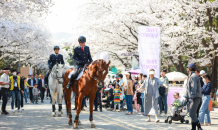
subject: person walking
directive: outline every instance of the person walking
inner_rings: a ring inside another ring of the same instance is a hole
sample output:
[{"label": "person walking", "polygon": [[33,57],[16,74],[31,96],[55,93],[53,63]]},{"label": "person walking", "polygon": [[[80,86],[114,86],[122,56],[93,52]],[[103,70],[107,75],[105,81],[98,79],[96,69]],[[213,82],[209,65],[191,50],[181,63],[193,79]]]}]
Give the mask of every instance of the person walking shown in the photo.
[{"label": "person walking", "polygon": [[28,79],[24,78],[24,93],[25,103],[28,104],[27,99],[27,94],[28,96],[27,89],[29,86],[28,82],[27,84],[27,80]]},{"label": "person walking", "polygon": [[35,104],[33,103],[38,104],[38,98],[39,92],[37,86],[38,86],[37,83],[35,83],[33,89],[32,90],[33,98],[33,102],[31,103]]},{"label": "person walking", "polygon": [[5,68],[4,69],[3,68],[4,74],[1,75],[0,80],[0,96],[1,94],[3,98],[2,101],[3,99],[2,105],[2,109],[1,107],[2,113],[0,113],[6,115],[9,114],[6,110],[6,107],[8,98],[7,94],[8,96],[8,92],[9,86],[11,83],[10,84],[9,74],[10,70],[9,72],[9,68]]},{"label": "person walking", "polygon": [[38,86],[40,87],[38,87],[40,91],[41,104],[42,103],[44,103],[43,99],[44,101],[45,90],[47,89],[43,86],[45,86],[44,77],[44,75],[41,75],[41,79],[39,79],[39,81]]},{"label": "person walking", "polygon": [[[20,72],[17,72],[17,75],[20,76],[20,87],[21,91],[20,89],[21,100],[21,104],[20,102],[21,106],[21,110],[24,110],[23,106],[24,106],[23,102],[24,92],[24,78],[26,77],[22,77]],[[17,108],[17,102],[18,102],[16,97],[15,102],[15,108]]]},{"label": "person walking", "polygon": [[39,79],[37,74],[36,73],[34,79],[37,85],[39,84]]},{"label": "person walking", "polygon": [[[164,86],[159,86],[159,94],[160,94],[158,99],[160,114],[160,116],[167,116],[167,106],[168,108],[167,103],[168,90],[168,86],[169,82],[167,77],[165,76],[167,71],[164,69],[161,71],[161,76],[160,81],[164,83],[166,85]],[[162,113],[162,107],[164,107],[164,113]],[[163,103],[164,106],[162,106],[162,101]]]},{"label": "person walking", "polygon": [[15,97],[17,98],[17,102],[18,112],[22,112],[22,110],[20,108],[21,99],[21,95],[20,90],[21,90],[20,86],[21,88],[20,84],[21,86],[20,81],[20,76],[17,76],[17,72],[16,69],[14,69],[10,72],[12,72],[13,76],[10,77],[11,83],[10,92],[11,90],[12,97],[11,106],[13,114],[15,112],[14,109],[14,105]]},{"label": "person walking", "polygon": [[133,81],[131,77],[131,73],[130,72],[126,72],[128,73],[125,73],[127,79],[126,94],[126,99],[127,107],[127,111],[126,115],[132,115],[133,113],[132,101],[133,99]]},{"label": "person walking", "polygon": [[151,114],[151,109],[153,108],[155,111],[156,122],[155,120],[156,124],[157,123],[161,120],[158,119],[158,99],[159,95],[158,86],[167,86],[157,78],[153,76],[155,75],[155,70],[153,69],[152,68],[149,72],[149,78],[146,79],[141,87],[136,91],[145,90],[144,93],[144,100],[145,112],[144,110],[145,115],[148,115],[148,120],[147,118],[146,122],[151,122],[150,116]]},{"label": "person walking", "polygon": [[[95,109],[92,111],[97,111],[98,103],[99,105],[100,112],[102,112],[102,106],[101,97],[101,93],[103,88],[98,88],[97,93],[96,91],[96,96],[94,102]],[[84,98],[84,100],[85,100],[85,99]]]},{"label": "person walking", "polygon": [[33,102],[33,97],[32,90],[34,86],[35,83],[36,85],[36,81],[34,80],[34,76],[32,74],[31,77],[27,82],[30,86],[28,87],[29,89],[30,97],[30,101]]},{"label": "person walking", "polygon": [[[142,102],[141,107],[141,113],[138,114],[140,115],[144,115],[144,107],[145,109],[144,104],[144,91],[138,91],[141,92],[141,98]],[[147,77],[147,75],[143,75],[141,84],[139,84],[139,88],[141,88],[142,85],[143,87],[144,82]]]},{"label": "person walking", "polygon": [[[205,83],[202,88],[201,91],[203,95],[202,99],[202,103],[199,113],[199,120],[201,125],[207,125],[211,125],[211,123],[209,109],[210,98],[211,100],[210,95],[212,88],[212,84],[211,86],[210,78],[209,74],[204,74],[203,76],[203,80]],[[204,123],[205,121],[205,124]]]},{"label": "person walking", "polygon": [[188,77],[186,88],[187,88],[186,94],[186,98],[188,99],[192,99],[192,103],[191,101],[190,106],[189,113],[191,118],[192,130],[196,130],[196,125],[198,128],[198,130],[202,130],[201,125],[197,117],[197,114],[196,114],[198,106],[200,103],[202,97],[201,88],[200,79],[196,73],[195,74],[196,69],[196,65],[194,63],[190,63],[189,65],[188,63],[187,70],[189,75],[189,79]]},{"label": "person walking", "polygon": [[[203,70],[202,69],[199,73],[199,70],[196,70],[195,72],[198,76],[200,79],[201,89],[205,83],[203,81],[203,74],[205,74],[205,71]],[[199,111],[201,107],[202,103],[202,99],[201,99],[197,109],[197,113],[196,111],[197,115],[197,119],[199,116]]]}]

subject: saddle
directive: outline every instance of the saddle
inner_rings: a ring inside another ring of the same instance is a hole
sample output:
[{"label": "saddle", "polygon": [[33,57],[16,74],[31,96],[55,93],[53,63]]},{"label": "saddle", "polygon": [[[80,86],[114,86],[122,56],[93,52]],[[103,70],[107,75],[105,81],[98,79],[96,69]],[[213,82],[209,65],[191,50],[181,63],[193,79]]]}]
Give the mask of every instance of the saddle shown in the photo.
[{"label": "saddle", "polygon": [[75,77],[74,80],[79,80],[83,74],[86,69],[88,64],[87,64],[85,65],[83,66],[85,67],[81,67],[77,70],[73,70],[68,76],[69,80],[71,77],[73,73],[74,75],[74,71],[79,71],[75,73]]}]

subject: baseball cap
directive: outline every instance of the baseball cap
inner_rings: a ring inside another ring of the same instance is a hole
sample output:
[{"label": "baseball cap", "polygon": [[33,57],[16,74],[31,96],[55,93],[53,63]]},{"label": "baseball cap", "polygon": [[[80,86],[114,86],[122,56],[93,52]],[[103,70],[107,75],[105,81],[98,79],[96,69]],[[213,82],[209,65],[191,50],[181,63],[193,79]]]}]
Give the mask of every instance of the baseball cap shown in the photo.
[{"label": "baseball cap", "polygon": [[200,71],[200,75],[203,74],[205,74],[205,72],[206,71],[202,70]]},{"label": "baseball cap", "polygon": [[187,68],[191,69],[196,67],[195,63],[189,63],[187,67]]}]

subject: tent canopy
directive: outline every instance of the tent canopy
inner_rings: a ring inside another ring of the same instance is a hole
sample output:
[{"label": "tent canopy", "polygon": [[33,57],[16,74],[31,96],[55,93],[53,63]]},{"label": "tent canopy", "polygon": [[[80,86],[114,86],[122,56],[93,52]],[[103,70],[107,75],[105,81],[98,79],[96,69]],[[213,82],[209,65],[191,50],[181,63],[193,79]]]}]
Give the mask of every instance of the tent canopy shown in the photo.
[{"label": "tent canopy", "polygon": [[113,76],[111,75],[116,75],[114,72],[110,71],[109,70],[108,75]]},{"label": "tent canopy", "polygon": [[169,72],[171,73],[167,73],[166,76],[167,77],[169,81],[183,81],[188,78],[188,76],[180,72]]},{"label": "tent canopy", "polygon": [[135,70],[131,70],[127,71],[130,72],[132,74],[137,74],[142,73],[140,69],[133,69]]}]

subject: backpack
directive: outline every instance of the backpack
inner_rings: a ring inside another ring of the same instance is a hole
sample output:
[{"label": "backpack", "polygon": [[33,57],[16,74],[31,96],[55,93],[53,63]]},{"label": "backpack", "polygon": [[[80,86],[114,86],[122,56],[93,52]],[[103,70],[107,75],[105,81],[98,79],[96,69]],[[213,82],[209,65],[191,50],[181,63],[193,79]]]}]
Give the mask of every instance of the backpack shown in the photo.
[{"label": "backpack", "polygon": [[159,93],[162,97],[165,93],[165,87],[161,87],[163,86],[159,87],[159,90],[158,88],[159,92]]}]

